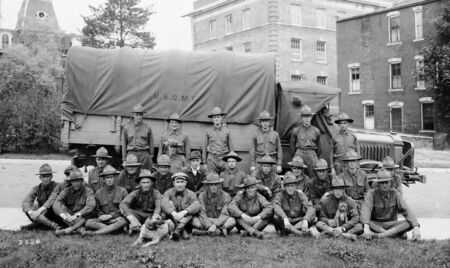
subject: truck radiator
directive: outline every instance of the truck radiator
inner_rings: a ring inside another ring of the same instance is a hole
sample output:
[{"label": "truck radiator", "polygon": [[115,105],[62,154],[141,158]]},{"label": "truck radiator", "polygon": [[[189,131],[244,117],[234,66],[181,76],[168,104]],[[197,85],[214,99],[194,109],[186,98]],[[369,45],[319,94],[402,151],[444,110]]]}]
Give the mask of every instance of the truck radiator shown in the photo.
[{"label": "truck radiator", "polygon": [[378,161],[382,161],[384,157],[391,154],[390,150],[391,150],[390,146],[388,145],[360,145],[360,151],[362,159],[368,159]]}]

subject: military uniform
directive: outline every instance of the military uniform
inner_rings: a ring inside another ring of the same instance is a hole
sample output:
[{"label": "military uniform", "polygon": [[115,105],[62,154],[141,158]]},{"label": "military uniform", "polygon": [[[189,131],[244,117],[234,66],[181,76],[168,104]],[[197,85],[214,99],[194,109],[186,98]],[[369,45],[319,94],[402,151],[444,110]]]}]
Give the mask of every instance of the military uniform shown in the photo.
[{"label": "military uniform", "polygon": [[144,191],[140,188],[130,193],[120,204],[120,209],[125,217],[132,215],[138,220],[140,224],[143,224],[147,218],[152,217],[153,214],[160,215],[161,213],[161,205],[162,197],[159,191],[151,187],[150,191]]},{"label": "military uniform", "polygon": [[321,199],[325,193],[331,190],[330,187],[331,178],[328,174],[326,180],[321,180],[317,177],[315,177],[309,181],[308,186],[308,196],[317,212],[320,212],[321,206]]},{"label": "military uniform", "polygon": [[168,173],[164,175],[160,173],[160,171],[155,172],[157,173],[153,173],[153,175],[155,178],[155,180],[153,188],[157,190],[161,193],[164,193],[169,189],[173,187],[173,183],[171,178],[173,174],[169,171]]},{"label": "military uniform", "polygon": [[312,204],[304,193],[298,191],[294,191],[292,195],[289,195],[285,189],[275,196],[272,202],[274,206],[274,221],[277,228],[281,229],[285,228],[283,221],[286,217],[293,226],[298,230],[302,227],[295,225],[305,219],[310,225],[315,217],[315,210]]},{"label": "military uniform", "polygon": [[216,128],[216,127],[211,128],[206,131],[206,136],[203,157],[204,157],[203,162],[207,163],[209,171],[213,171],[219,174],[225,169],[225,164],[222,158],[228,153],[234,150],[231,138],[230,132],[223,123],[220,127]]},{"label": "military uniform", "polygon": [[168,152],[168,140],[170,139],[176,139],[179,145],[177,149],[177,154],[183,155],[187,158],[189,156],[191,148],[190,141],[189,137],[185,133],[180,130],[182,129],[179,129],[175,131],[170,130],[161,136],[160,149],[158,152],[158,156],[162,154],[167,154]]},{"label": "military uniform", "polygon": [[189,164],[185,157],[183,155],[177,154],[178,155],[169,156],[170,158],[170,171],[173,175],[174,174],[178,172],[181,172],[184,168],[189,166]]},{"label": "military uniform", "polygon": [[245,177],[246,179],[246,174],[242,171],[240,170],[236,167],[233,171],[228,168],[223,172],[219,176],[224,179],[222,186],[223,190],[229,194],[233,197],[237,194],[237,192],[241,190],[236,186],[239,186],[243,181]]},{"label": "military uniform", "polygon": [[103,178],[100,178],[99,173],[100,175],[103,171],[103,168],[97,167],[96,167],[88,171],[88,185],[94,192],[98,192],[97,191],[105,186],[105,183]]},{"label": "military uniform", "polygon": [[282,166],[282,156],[283,156],[280,138],[278,133],[273,130],[264,131],[260,129],[252,138],[251,143],[251,147],[250,156],[251,166],[256,167],[257,160],[259,160],[266,155],[270,155],[275,161],[278,165]]},{"label": "military uniform", "polygon": [[[260,170],[255,175],[256,179],[260,180],[261,182],[262,183],[257,185],[258,191],[260,191],[263,195],[269,199],[273,198],[277,193],[281,191],[281,180],[279,176],[272,169],[269,174],[265,174]],[[269,196],[269,195],[265,189],[266,186],[271,192],[271,196]]]},{"label": "military uniform", "polygon": [[318,160],[317,153],[319,148],[320,136],[320,131],[315,127],[311,125],[307,127],[301,125],[293,130],[291,137],[290,143],[291,151],[296,155],[301,156],[305,163],[308,167],[307,170],[308,170],[307,174],[311,176],[312,174],[312,166],[313,168]]},{"label": "military uniform", "polygon": [[[344,168],[344,164],[342,160],[344,154],[351,150],[357,152],[359,155],[359,143],[356,136],[352,131],[347,129],[346,131],[341,130],[335,135],[334,135],[332,139],[333,155],[333,163],[336,174],[338,175],[342,173]],[[353,119],[352,119],[345,113],[341,113],[335,121],[336,124],[345,121],[349,123],[353,123]]]},{"label": "military uniform", "polygon": [[367,174],[361,169],[357,168],[355,174],[351,174],[348,169],[341,173],[338,177],[343,180],[345,185],[346,185],[345,190],[346,194],[352,198],[357,204],[359,211],[364,201],[364,196],[370,188],[368,183]]},{"label": "military uniform", "polygon": [[135,181],[139,175],[140,171],[139,169],[133,174],[129,174],[126,169],[125,169],[121,171],[117,179],[116,185],[124,188],[129,193],[130,193],[140,186],[135,182]]}]

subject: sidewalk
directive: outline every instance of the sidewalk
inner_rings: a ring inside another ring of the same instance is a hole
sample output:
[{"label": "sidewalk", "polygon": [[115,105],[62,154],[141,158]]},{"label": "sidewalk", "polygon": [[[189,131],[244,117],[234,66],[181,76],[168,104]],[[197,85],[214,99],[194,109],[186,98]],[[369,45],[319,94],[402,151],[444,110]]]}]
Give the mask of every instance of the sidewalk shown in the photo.
[{"label": "sidewalk", "polygon": [[[422,238],[428,240],[434,239],[439,240],[450,239],[450,229],[447,227],[450,226],[450,219],[430,218],[419,218],[418,220],[421,226],[421,230]],[[20,226],[30,223],[28,219],[23,213],[20,208],[0,208],[0,215],[8,215],[0,218],[0,230],[19,230]],[[408,238],[410,239],[412,236],[411,232],[408,232]]]}]

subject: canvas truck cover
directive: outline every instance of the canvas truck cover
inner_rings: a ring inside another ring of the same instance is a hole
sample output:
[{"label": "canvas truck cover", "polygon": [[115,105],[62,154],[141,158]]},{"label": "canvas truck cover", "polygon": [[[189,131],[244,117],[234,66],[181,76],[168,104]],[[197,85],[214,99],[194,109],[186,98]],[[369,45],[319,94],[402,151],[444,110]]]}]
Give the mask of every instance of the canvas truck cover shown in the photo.
[{"label": "canvas truck cover", "polygon": [[163,51],[145,50],[124,48],[109,50],[84,47],[72,47],[68,52],[66,64],[66,75],[68,91],[62,104],[62,115],[64,120],[71,120],[74,112],[85,114],[130,116],[131,108],[140,103],[145,109],[144,117],[159,119],[164,119],[174,112],[178,112],[184,121],[209,121],[207,116],[213,107],[219,106],[227,113],[226,122],[247,124],[253,123],[261,111],[267,110],[273,115],[275,111],[275,96],[276,92],[275,81],[274,58],[273,54],[240,54],[228,52],[191,52],[175,50]]}]

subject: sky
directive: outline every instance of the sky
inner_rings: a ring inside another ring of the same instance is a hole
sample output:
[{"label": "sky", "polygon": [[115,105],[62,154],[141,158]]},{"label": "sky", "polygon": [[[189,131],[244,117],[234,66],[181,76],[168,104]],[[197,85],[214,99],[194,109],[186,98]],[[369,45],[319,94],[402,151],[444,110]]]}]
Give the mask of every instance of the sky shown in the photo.
[{"label": "sky", "polygon": [[[152,11],[156,12],[151,17],[149,23],[148,28],[156,37],[156,49],[177,49],[192,50],[192,44],[190,18],[181,16],[193,11],[193,0],[141,0],[142,5],[153,5]],[[96,6],[107,1],[105,0],[53,0],[53,4],[59,24],[61,29],[67,33],[73,33],[80,34],[80,30],[85,25],[80,15],[89,15],[89,5]],[[14,29],[22,1],[20,0],[0,0],[1,4],[1,11],[3,19],[1,27],[6,28]]]}]

